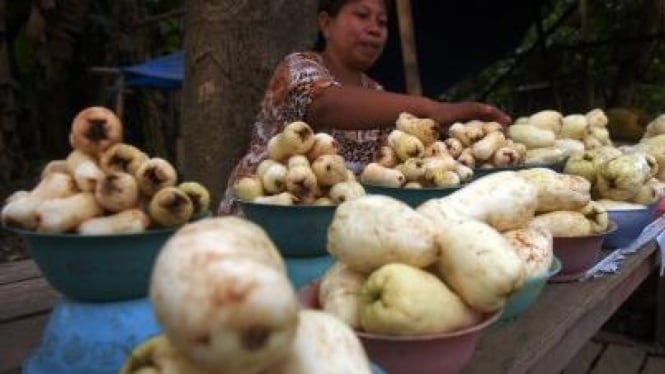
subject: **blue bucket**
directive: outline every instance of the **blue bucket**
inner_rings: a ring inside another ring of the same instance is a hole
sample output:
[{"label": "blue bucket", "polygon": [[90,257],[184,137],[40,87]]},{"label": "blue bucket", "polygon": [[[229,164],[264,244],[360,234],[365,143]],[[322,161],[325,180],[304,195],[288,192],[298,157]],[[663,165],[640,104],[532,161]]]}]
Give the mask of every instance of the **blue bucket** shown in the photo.
[{"label": "blue bucket", "polygon": [[132,350],[142,342],[155,335],[161,333],[161,329],[153,315],[153,310],[148,298],[127,301],[106,303],[85,303],[64,299],[56,305],[46,326],[41,344],[36,351],[23,365],[23,374],[50,374],[57,373],[80,374],[117,374]]},{"label": "blue bucket", "polygon": [[652,206],[642,209],[620,210],[606,210],[610,219],[616,222],[618,226],[617,230],[611,233],[605,238],[604,245],[607,248],[623,248],[627,246],[642,233],[642,230],[654,219],[657,203]]}]

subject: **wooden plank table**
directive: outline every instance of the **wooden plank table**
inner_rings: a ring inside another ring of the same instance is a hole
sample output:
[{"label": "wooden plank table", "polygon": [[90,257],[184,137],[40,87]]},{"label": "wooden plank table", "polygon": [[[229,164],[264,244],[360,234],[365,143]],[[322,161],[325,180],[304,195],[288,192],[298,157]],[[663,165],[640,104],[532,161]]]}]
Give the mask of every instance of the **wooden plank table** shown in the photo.
[{"label": "wooden plank table", "polygon": [[59,293],[53,289],[43,277],[40,271],[31,260],[0,264],[0,373],[13,372],[20,367],[23,361],[32,353],[39,343],[46,322],[52,307],[60,297]]},{"label": "wooden plank table", "polygon": [[462,372],[466,374],[509,373],[560,373],[574,356],[594,335],[619,307],[654,270],[658,259],[658,252],[655,243],[650,243],[636,254],[627,258],[619,273],[583,282],[561,283],[549,283],[534,305],[514,321],[505,325],[492,327],[483,333],[471,362]]},{"label": "wooden plank table", "polygon": [[[516,320],[507,325],[493,327],[483,333],[471,363],[465,368],[464,373],[559,373],[572,358],[626,299],[653,270],[658,257],[655,244],[651,244],[627,260],[618,274],[580,283],[549,284],[534,305]],[[31,260],[0,265],[0,374],[17,373],[22,363],[37,347],[50,311],[60,297],[59,293],[51,288]]]}]

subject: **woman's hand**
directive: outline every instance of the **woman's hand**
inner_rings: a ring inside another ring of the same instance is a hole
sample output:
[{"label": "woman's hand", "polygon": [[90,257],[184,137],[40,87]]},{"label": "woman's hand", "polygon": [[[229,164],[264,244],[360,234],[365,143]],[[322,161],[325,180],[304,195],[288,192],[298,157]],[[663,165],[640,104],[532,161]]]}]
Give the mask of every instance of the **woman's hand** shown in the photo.
[{"label": "woman's hand", "polygon": [[479,120],[487,122],[497,122],[504,126],[511,124],[511,118],[506,114],[494,106],[482,103],[472,102],[446,103],[440,102],[435,102],[431,109],[430,117],[438,122],[442,128],[446,128],[455,122],[463,122],[473,120]]}]

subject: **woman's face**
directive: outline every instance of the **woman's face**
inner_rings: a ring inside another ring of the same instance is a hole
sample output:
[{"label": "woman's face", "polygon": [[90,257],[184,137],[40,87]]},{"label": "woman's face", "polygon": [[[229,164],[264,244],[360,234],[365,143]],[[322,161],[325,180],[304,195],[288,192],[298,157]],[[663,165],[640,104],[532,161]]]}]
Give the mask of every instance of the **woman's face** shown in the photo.
[{"label": "woman's face", "polygon": [[387,13],[384,0],[350,0],[340,8],[339,12],[334,18],[323,12],[319,18],[319,24],[326,42],[325,52],[332,54],[343,63],[352,68],[365,71],[373,65],[383,51],[387,38]]}]

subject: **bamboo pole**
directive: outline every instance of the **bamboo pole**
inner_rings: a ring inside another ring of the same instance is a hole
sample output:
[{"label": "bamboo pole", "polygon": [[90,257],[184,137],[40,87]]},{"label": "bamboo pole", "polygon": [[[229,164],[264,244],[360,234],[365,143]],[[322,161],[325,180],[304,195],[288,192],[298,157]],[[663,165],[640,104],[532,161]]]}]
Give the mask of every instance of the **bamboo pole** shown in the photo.
[{"label": "bamboo pole", "polygon": [[416,45],[413,21],[410,0],[396,0],[402,55],[406,85],[406,90],[408,94],[417,95],[422,95],[422,90],[417,57]]}]

